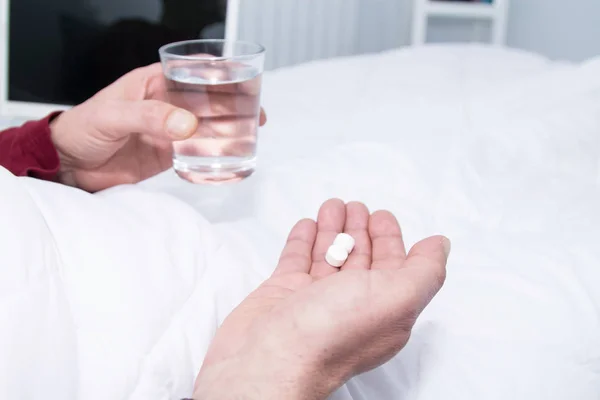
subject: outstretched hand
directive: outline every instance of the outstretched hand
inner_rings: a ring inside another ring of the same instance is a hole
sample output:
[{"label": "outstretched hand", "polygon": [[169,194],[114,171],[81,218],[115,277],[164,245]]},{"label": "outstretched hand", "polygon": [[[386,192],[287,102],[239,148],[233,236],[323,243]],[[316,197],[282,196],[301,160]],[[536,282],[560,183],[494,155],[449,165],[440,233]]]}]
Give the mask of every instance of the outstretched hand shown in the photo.
[{"label": "outstretched hand", "polygon": [[[292,229],[274,274],[233,311],[218,331],[206,357],[196,383],[198,398],[211,399],[210,393],[223,394],[223,383],[235,378],[236,384],[228,388],[256,394],[247,398],[271,399],[325,398],[354,375],[368,371],[388,361],[406,345],[416,319],[443,284],[450,242],[442,236],[431,237],[416,244],[407,255],[398,221],[386,210],[371,214],[362,203],[345,204],[339,200],[330,200],[321,207],[317,221],[302,220]],[[330,267],[323,256],[339,232],[350,233],[356,240],[355,248],[341,269]]]}]

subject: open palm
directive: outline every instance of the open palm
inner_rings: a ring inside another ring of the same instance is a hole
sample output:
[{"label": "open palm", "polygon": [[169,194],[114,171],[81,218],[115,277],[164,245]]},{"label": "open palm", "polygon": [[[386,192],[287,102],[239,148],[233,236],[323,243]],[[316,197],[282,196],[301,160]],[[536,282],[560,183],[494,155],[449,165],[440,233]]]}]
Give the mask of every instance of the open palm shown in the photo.
[{"label": "open palm", "polygon": [[[302,220],[292,229],[278,265],[272,276],[235,309],[219,330],[205,359],[203,370],[241,356],[253,349],[262,348],[261,354],[275,353],[280,361],[318,373],[316,365],[326,365],[331,383],[320,389],[327,393],[354,375],[375,368],[388,360],[404,347],[417,317],[443,284],[449,243],[445,237],[437,236],[421,241],[406,254],[399,224],[390,212],[380,211],[371,214],[362,203],[345,204],[339,200],[329,200],[320,209],[317,221]],[[355,238],[357,245],[341,269],[331,267],[324,261],[324,255],[339,232],[347,232]]]}]

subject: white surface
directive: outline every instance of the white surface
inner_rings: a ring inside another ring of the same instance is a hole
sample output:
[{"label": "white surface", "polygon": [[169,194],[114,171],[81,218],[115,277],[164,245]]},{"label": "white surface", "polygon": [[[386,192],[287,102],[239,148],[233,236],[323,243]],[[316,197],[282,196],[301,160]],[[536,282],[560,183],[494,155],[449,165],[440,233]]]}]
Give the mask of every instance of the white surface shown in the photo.
[{"label": "white surface", "polygon": [[195,374],[218,323],[253,288],[271,272],[288,230],[297,219],[314,216],[320,203],[330,197],[365,201],[371,210],[388,208],[400,218],[407,246],[427,235],[447,234],[453,243],[446,286],[419,320],[409,343],[397,358],[381,368],[352,380],[332,398],[336,400],[440,399],[485,400],[597,400],[600,389],[600,248],[596,245],[600,234],[600,60],[574,66],[553,64],[532,55],[473,47],[469,48],[426,48],[311,64],[266,75],[264,103],[270,122],[261,132],[259,173],[239,185],[218,187],[192,186],[176,179],[172,171],[135,187],[118,188],[95,197],[53,184],[13,178],[0,171],[0,399],[175,399],[189,395]]},{"label": "white surface", "polygon": [[466,3],[461,2],[457,3],[443,1],[425,0],[414,0],[412,28],[412,45],[423,45],[427,40],[427,34],[430,17],[439,17],[465,19],[481,19],[490,20],[492,28],[491,41],[494,45],[505,45],[507,28],[507,17],[509,9],[509,0],[494,0],[492,4],[486,3]]}]

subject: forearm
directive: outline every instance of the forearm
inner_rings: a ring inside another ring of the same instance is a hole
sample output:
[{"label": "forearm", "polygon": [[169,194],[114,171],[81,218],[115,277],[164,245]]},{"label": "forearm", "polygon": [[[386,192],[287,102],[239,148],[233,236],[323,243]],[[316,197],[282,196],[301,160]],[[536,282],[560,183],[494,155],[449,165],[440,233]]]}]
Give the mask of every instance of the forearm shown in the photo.
[{"label": "forearm", "polygon": [[263,359],[250,363],[241,361],[235,365],[228,363],[212,367],[208,370],[200,373],[196,382],[193,400],[278,400],[282,399],[291,400],[325,400],[336,389],[341,385],[328,380],[325,374],[321,374],[314,371],[302,371],[293,365],[267,362]]},{"label": "forearm", "polygon": [[308,388],[301,388],[290,382],[282,382],[275,379],[269,381],[246,373],[237,373],[234,371],[229,371],[216,378],[210,377],[202,377],[194,392],[193,400],[278,400],[282,399],[291,400],[320,400],[322,397],[317,397],[310,393]]},{"label": "forearm", "polygon": [[50,128],[50,121],[59,113],[54,113],[41,120],[28,122],[20,127],[13,128],[0,132],[0,165],[8,170],[13,174],[17,176],[28,176],[45,180],[56,180],[59,171],[60,165],[58,154],[52,142]]}]

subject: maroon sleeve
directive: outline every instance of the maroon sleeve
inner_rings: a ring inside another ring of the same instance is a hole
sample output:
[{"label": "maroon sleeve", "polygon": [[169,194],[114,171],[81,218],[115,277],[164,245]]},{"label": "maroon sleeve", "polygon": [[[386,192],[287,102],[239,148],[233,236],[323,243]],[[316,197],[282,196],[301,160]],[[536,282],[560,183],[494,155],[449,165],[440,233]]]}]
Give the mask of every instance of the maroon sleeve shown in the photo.
[{"label": "maroon sleeve", "polygon": [[60,163],[59,157],[55,147],[51,139],[50,122],[60,113],[56,112],[39,121],[31,121],[26,123],[20,127],[13,128],[0,132],[0,165],[8,170],[16,176],[27,176],[45,180],[56,180],[59,171]]}]

